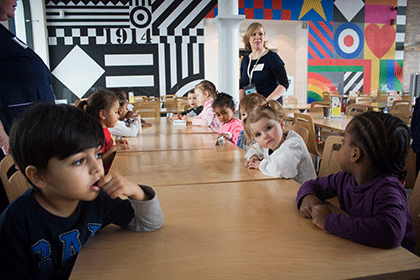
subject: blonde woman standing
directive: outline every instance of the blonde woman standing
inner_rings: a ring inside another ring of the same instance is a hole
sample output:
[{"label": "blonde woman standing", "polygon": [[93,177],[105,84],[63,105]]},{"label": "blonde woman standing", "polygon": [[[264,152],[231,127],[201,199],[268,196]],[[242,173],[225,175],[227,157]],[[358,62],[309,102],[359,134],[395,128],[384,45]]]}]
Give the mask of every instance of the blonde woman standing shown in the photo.
[{"label": "blonde woman standing", "polygon": [[240,84],[240,101],[245,95],[256,92],[267,98],[267,100],[277,100],[282,104],[282,96],[286,91],[289,85],[284,63],[277,53],[271,51],[266,48],[266,42],[265,38],[266,34],[262,24],[255,22],[248,26],[246,33],[243,38],[245,49],[252,52],[248,55],[244,56],[241,63],[240,74],[241,81]]}]

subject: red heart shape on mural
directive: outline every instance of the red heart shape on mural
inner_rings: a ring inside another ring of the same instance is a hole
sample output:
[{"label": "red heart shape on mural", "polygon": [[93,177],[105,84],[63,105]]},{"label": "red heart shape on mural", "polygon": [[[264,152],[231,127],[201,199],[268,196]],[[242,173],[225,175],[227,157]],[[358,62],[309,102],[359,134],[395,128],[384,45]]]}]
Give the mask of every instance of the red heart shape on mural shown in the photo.
[{"label": "red heart shape on mural", "polygon": [[380,59],[388,52],[393,45],[395,41],[396,32],[393,26],[389,25],[385,25],[381,27],[375,24],[369,24],[365,29],[365,40],[368,46],[375,56],[376,56]]}]

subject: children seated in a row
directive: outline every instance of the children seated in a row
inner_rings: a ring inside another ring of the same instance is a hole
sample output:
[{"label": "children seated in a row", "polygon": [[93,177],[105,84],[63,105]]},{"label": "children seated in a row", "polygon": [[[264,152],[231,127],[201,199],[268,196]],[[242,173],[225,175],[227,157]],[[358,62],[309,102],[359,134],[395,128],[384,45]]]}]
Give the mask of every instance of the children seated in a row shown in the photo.
[{"label": "children seated in a row", "polygon": [[113,93],[118,97],[119,101],[119,109],[118,113],[119,115],[119,119],[114,127],[110,127],[109,130],[116,141],[124,137],[134,137],[142,132],[142,126],[140,116],[132,113],[128,118],[128,113],[127,108],[128,102],[120,92]]},{"label": "children seated in a row", "polygon": [[217,132],[220,128],[221,124],[215,113],[212,105],[216,96],[216,89],[215,85],[211,82],[207,80],[203,80],[203,81],[196,85],[194,91],[197,96],[197,103],[203,106],[202,112],[197,116],[192,117],[186,116],[182,116],[181,119],[192,123],[192,125],[202,126],[206,126],[210,127],[213,131]]},{"label": "children seated in a row", "polygon": [[[244,122],[244,121],[252,110],[257,107],[266,104],[266,99],[263,95],[256,93],[252,93],[247,95],[243,98],[242,99],[239,104],[239,109],[242,122]],[[239,138],[237,143],[238,147],[239,147],[247,151],[250,147],[250,145],[247,140],[247,138],[244,132],[244,130],[243,129],[240,133]],[[252,145],[256,143],[254,139],[252,143]]]},{"label": "children seated in a row", "polygon": [[[159,202],[153,188],[132,182],[117,174],[112,173],[104,174],[101,149],[104,143],[104,133],[100,123],[87,113],[73,106],[67,105],[39,104],[27,112],[14,123],[10,132],[11,153],[16,163],[33,187],[10,204],[0,216],[0,261],[2,265],[0,272],[1,279],[68,279],[78,253],[83,245],[99,230],[111,223],[136,231],[155,231],[163,225],[163,216]],[[130,199],[121,200],[118,196],[126,196]]]},{"label": "children seated in a row", "polygon": [[232,96],[225,93],[218,93],[216,98],[212,106],[214,110],[217,117],[222,124],[218,131],[219,137],[223,137],[236,145],[238,143],[239,135],[243,130],[242,121],[238,119],[233,117],[235,111],[235,107],[234,102]]},{"label": "children seated in a row", "polygon": [[[122,95],[127,102],[126,109],[126,115],[124,116],[120,116],[120,120],[123,120],[122,117],[124,117],[124,120],[129,120],[139,115],[130,110],[134,109],[133,108],[133,104],[129,104],[128,101],[129,101],[127,93],[122,89],[120,88],[110,88],[106,90],[108,90],[118,95]],[[144,119],[140,119],[142,127],[143,128],[151,127],[152,125],[151,123],[147,123]]]},{"label": "children seated in a row", "polygon": [[179,114],[173,114],[175,115],[171,117],[170,120],[182,119],[182,115],[183,116],[193,117],[199,115],[202,111],[203,110],[203,106],[198,104],[197,99],[197,95],[195,94],[194,89],[191,89],[187,94],[188,99],[188,103],[190,108],[183,112]]},{"label": "children seated in a row", "polygon": [[317,178],[312,160],[305,143],[299,134],[292,130],[285,130],[284,114],[280,104],[276,101],[270,100],[264,105],[256,108],[250,112],[244,122],[245,133],[250,144],[254,138],[257,143],[250,147],[245,156],[247,160],[245,166],[246,168],[259,169],[263,174],[274,177],[283,178],[292,178],[301,184],[310,179]]},{"label": "children seated in a row", "polygon": [[105,171],[107,172],[111,166],[116,150],[124,150],[129,149],[128,141],[122,139],[115,141],[112,136],[108,128],[110,127],[114,127],[118,121],[119,117],[119,111],[120,105],[118,97],[113,92],[105,90],[101,90],[92,94],[88,99],[80,102],[77,107],[85,111],[99,121],[103,129],[105,137],[105,141],[101,150]]},{"label": "children seated in a row", "polygon": [[[412,218],[410,212],[405,188],[402,183],[406,157],[408,153],[410,138],[408,127],[399,119],[389,114],[380,112],[369,112],[354,117],[346,127],[343,143],[339,152],[339,162],[343,171],[328,176],[305,182],[301,187],[297,195],[297,206],[304,217],[311,218],[318,227],[332,233],[361,244],[379,248],[392,248],[401,246],[413,252],[415,243],[415,237]],[[350,217],[340,213],[332,213],[323,202],[325,200],[337,196],[340,204],[340,208],[348,213]]]}]

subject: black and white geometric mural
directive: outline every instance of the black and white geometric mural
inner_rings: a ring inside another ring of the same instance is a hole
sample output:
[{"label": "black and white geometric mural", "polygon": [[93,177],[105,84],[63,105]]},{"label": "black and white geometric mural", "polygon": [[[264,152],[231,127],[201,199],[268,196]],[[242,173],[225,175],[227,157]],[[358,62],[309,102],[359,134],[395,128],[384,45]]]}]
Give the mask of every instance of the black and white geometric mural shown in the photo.
[{"label": "black and white geometric mural", "polygon": [[194,86],[200,80],[204,78],[204,36],[203,19],[216,4],[218,0],[59,0],[46,0],[46,15],[51,68],[54,92],[58,98],[65,98],[70,102],[88,96],[93,89],[119,87],[139,95],[159,96],[167,94],[182,95]]}]

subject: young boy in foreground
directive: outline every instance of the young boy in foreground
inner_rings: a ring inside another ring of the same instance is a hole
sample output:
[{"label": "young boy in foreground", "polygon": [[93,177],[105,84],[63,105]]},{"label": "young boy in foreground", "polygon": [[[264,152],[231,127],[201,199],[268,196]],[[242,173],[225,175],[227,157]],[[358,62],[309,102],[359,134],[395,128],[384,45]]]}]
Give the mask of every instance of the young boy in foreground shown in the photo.
[{"label": "young boy in foreground", "polygon": [[[0,261],[3,267],[0,271],[1,279],[68,279],[77,255],[81,248],[96,231],[111,223],[137,231],[151,231],[159,229],[163,223],[163,216],[155,191],[149,186],[138,185],[117,174],[109,173],[105,175],[100,152],[104,141],[103,130],[99,122],[85,112],[73,106],[65,105],[39,104],[13,124],[10,133],[11,153],[17,165],[34,187],[26,192],[7,207],[0,217]],[[122,194],[130,199],[119,199]]]}]

